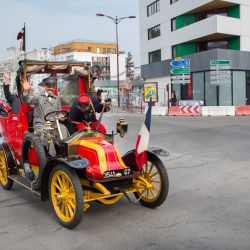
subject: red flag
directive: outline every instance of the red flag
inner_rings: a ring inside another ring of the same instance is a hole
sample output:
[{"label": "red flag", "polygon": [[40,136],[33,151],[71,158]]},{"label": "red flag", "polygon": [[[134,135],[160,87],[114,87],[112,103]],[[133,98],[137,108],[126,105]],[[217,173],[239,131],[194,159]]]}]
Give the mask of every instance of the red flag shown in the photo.
[{"label": "red flag", "polygon": [[146,115],[145,121],[144,121],[140,130],[136,144],[136,148],[135,152],[136,162],[140,170],[143,168],[144,164],[146,164],[147,160],[147,153],[146,151],[148,147],[150,133],[151,119],[152,101],[152,99],[150,99],[150,101]]},{"label": "red flag", "polygon": [[26,51],[26,44],[25,39],[26,41],[25,36],[25,23],[24,26],[18,34],[17,36],[17,40],[21,40],[20,46],[20,50],[25,51]]},{"label": "red flag", "polygon": [[24,28],[22,28],[22,30],[18,33],[17,38],[17,40],[23,39],[24,32]]}]

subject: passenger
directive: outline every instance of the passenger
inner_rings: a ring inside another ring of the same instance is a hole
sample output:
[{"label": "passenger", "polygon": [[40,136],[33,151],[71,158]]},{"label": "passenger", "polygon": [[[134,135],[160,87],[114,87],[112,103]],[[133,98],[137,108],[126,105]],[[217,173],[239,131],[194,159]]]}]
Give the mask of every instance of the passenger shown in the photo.
[{"label": "passenger", "polygon": [[20,100],[17,94],[11,94],[10,89],[10,78],[9,73],[5,72],[4,71],[3,78],[3,88],[5,97],[11,108],[11,112],[15,113],[19,113],[20,111]]},{"label": "passenger", "polygon": [[[95,112],[101,113],[101,111],[106,112],[110,110],[109,105],[110,105],[107,101],[105,104],[101,104],[95,96],[91,96],[91,100],[89,96],[90,95],[85,94],[81,96],[74,102],[74,103],[70,111],[70,118],[71,122],[75,124],[77,130],[82,130],[87,128],[87,124],[83,122],[91,123],[90,127],[95,130],[97,128],[98,122]],[[99,126],[98,131],[104,134],[106,134],[106,129],[104,125],[100,123]]]},{"label": "passenger", "polygon": [[[37,96],[30,94],[31,87],[29,81],[26,79],[22,80],[23,95],[22,98],[24,102],[30,105],[34,105],[34,110],[33,114],[34,116],[33,123],[34,133],[38,135],[46,146],[49,145],[45,137],[44,139],[44,135],[45,123],[44,116],[49,113],[53,111],[60,110],[62,109],[59,97],[55,96],[54,93],[56,87],[57,79],[54,77],[50,77],[43,79],[44,93],[37,95]],[[61,130],[62,130],[63,138],[67,138],[68,134],[67,128],[62,124],[60,124]],[[55,118],[52,114],[49,118],[50,122],[55,122]],[[55,156],[55,151],[50,147],[51,150],[49,152],[51,156]]]}]

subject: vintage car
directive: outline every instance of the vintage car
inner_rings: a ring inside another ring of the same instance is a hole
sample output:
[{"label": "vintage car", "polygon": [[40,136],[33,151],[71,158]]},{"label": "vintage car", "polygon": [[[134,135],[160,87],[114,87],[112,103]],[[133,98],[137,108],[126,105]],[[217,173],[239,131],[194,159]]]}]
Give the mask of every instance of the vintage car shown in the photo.
[{"label": "vintage car", "polygon": [[[69,134],[65,139],[60,132],[60,123],[58,118],[63,112],[66,116],[74,99],[87,91],[91,75],[89,63],[53,62],[24,60],[19,62],[19,68],[16,79],[16,86],[20,102],[20,113],[13,113],[9,105],[0,99],[0,122],[2,130],[2,141],[0,147],[0,182],[2,187],[7,190],[11,189],[14,182],[28,189],[34,194],[40,196],[42,201],[50,200],[56,216],[60,223],[67,228],[73,228],[80,222],[83,214],[90,206],[91,202],[96,201],[105,204],[112,204],[117,202],[124,196],[130,199],[128,195],[132,193],[142,205],[151,208],[159,207],[167,198],[169,187],[168,177],[165,166],[155,152],[147,151],[148,162],[144,165],[143,169],[139,169],[136,163],[134,149],[121,156],[114,144],[114,131],[110,134],[103,134],[94,130],[87,124],[87,129]],[[39,81],[49,75],[55,76],[58,80],[55,95],[60,96],[63,110],[55,111],[45,116],[46,123],[44,131],[49,145],[53,143],[56,150],[56,156],[50,157],[46,148],[39,137],[35,135],[32,123],[33,108],[22,101],[22,93],[21,78],[28,77],[33,87],[33,91],[39,93]],[[122,117],[117,124],[117,133],[124,137],[128,126]],[[54,124],[48,120],[48,115],[54,116],[55,120]]]}]

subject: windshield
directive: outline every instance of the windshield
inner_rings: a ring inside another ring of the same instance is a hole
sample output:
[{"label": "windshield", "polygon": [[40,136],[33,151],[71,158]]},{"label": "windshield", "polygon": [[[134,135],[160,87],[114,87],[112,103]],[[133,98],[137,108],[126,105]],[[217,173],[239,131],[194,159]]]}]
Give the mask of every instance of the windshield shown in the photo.
[{"label": "windshield", "polygon": [[79,80],[77,75],[75,75],[71,76],[67,74],[59,74],[57,75],[58,81],[58,95],[60,99],[62,106],[72,106],[74,99],[78,98],[79,96]]},{"label": "windshield", "polygon": [[[68,74],[57,74],[58,83],[58,96],[60,99],[62,106],[72,106],[74,99],[78,98],[79,96],[79,80],[77,75],[72,76]],[[40,84],[44,78],[46,78],[50,76],[50,74],[32,74],[29,79],[32,89],[33,94],[38,95],[36,94],[41,94],[45,91],[42,84]]]}]

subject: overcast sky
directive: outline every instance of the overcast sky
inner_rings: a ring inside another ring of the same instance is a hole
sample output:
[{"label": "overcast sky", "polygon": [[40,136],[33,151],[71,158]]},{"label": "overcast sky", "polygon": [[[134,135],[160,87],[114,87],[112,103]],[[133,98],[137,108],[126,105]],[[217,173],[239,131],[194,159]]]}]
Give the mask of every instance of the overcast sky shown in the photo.
[{"label": "overcast sky", "polygon": [[119,38],[120,50],[132,53],[136,66],[140,65],[139,29],[138,4],[138,0],[0,0],[0,28],[1,32],[0,45],[0,61],[6,57],[6,48],[11,47],[17,47],[20,45],[16,39],[17,34],[23,26],[24,21],[26,24],[26,43],[27,51],[48,47],[52,47],[60,43],[76,39],[111,41],[115,41],[115,25],[110,19],[102,17],[97,17],[95,14],[99,12],[107,15],[120,17],[132,15],[138,16],[136,19],[125,19],[119,25]]}]

